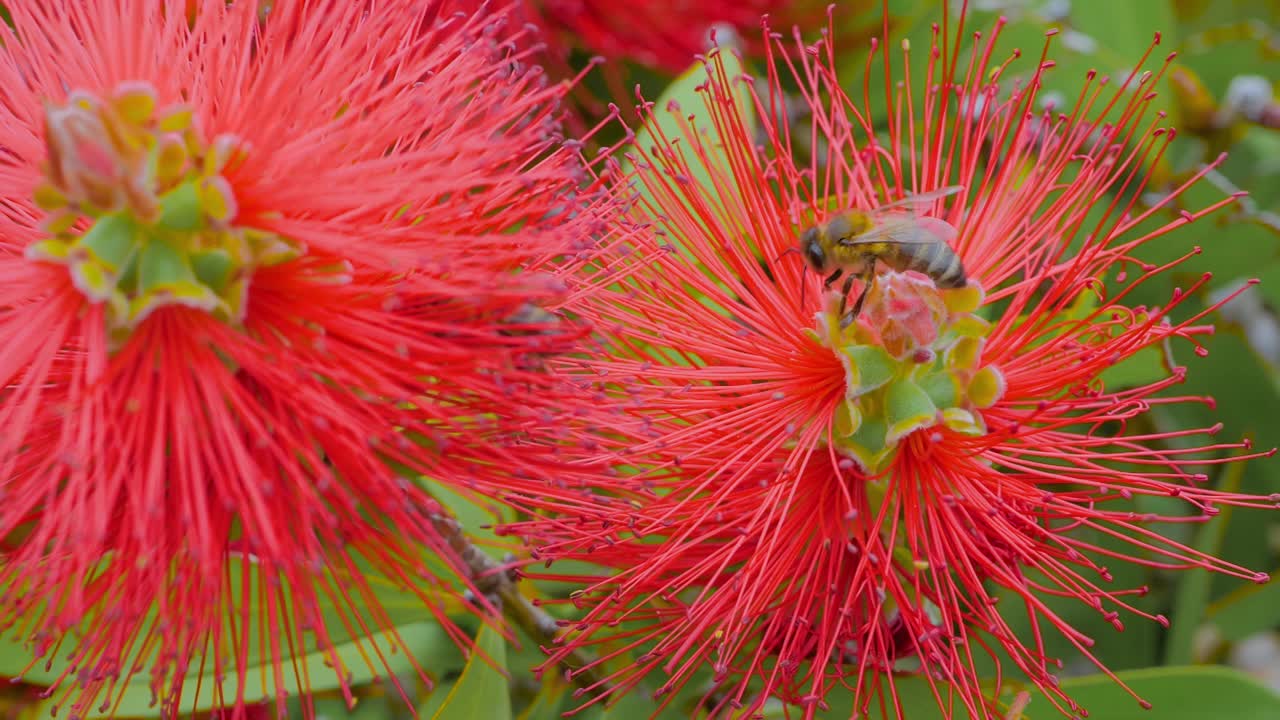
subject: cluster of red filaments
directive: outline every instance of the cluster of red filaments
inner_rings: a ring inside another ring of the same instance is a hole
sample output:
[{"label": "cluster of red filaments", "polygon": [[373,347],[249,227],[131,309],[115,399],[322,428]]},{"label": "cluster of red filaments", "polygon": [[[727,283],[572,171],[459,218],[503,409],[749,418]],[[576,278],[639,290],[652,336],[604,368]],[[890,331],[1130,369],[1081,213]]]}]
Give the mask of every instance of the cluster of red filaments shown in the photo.
[{"label": "cluster of red filaments", "polygon": [[239,715],[251,694],[284,717],[291,696],[314,717],[318,657],[348,700],[362,675],[428,674],[402,636],[394,605],[433,620],[462,646],[471,642],[451,617],[493,609],[464,595],[467,569],[436,521],[435,488],[486,498],[566,469],[554,452],[576,439],[557,436],[569,412],[592,409],[540,366],[583,332],[555,311],[605,278],[573,279],[615,233],[613,200],[590,187],[581,155],[563,142],[559,108],[568,90],[530,65],[529,31],[492,3],[479,13],[460,0],[422,3],[200,2],[181,0],[51,0],[9,4],[0,33],[0,348],[0,454],[5,502],[0,505],[0,626],[27,650],[60,714],[111,713],[123,696],[145,687],[166,717],[213,705]]},{"label": "cluster of red filaments", "polygon": [[[1188,341],[1195,349],[1212,327],[1185,303],[1203,288],[1205,277],[1157,308],[1133,300],[1137,289],[1192,255],[1158,267],[1136,260],[1140,247],[1233,203],[1229,197],[1161,224],[1158,215],[1210,170],[1201,171],[1149,208],[1135,206],[1172,134],[1147,118],[1161,73],[1137,72],[1110,86],[1091,75],[1070,116],[1036,106],[1049,61],[1046,54],[1023,81],[1003,85],[1013,64],[992,58],[999,33],[967,35],[962,26],[936,28],[927,63],[928,87],[895,81],[889,44],[873,46],[860,103],[837,76],[831,41],[775,51],[765,81],[735,78],[718,55],[709,60],[703,107],[653,108],[672,117],[637,153],[625,184],[645,189],[639,212],[661,230],[649,253],[637,253],[633,277],[587,312],[617,335],[610,354],[589,360],[591,369],[621,390],[618,451],[632,467],[654,468],[631,483],[619,478],[578,497],[566,492],[527,499],[527,506],[556,516],[516,527],[537,541],[539,559],[587,561],[609,570],[588,576],[553,570],[547,577],[588,585],[571,600],[582,613],[552,663],[583,647],[598,651],[611,675],[586,693],[622,692],[645,683],[667,702],[707,677],[706,702],[721,712],[761,708],[772,697],[799,704],[810,718],[839,690],[853,689],[854,712],[899,710],[899,671],[916,670],[951,711],[987,718],[1005,715],[985,678],[990,662],[1031,680],[1060,711],[1082,711],[1058,685],[1061,662],[1046,652],[1046,635],[1056,634],[1087,660],[1094,642],[1044,601],[1048,595],[1076,599],[1122,629],[1122,615],[1166,622],[1133,602],[1146,588],[1115,587],[1107,562],[1123,560],[1156,571],[1199,568],[1258,582],[1267,577],[1163,537],[1150,523],[1203,523],[1225,505],[1273,508],[1277,499],[1208,488],[1213,468],[1257,456],[1245,442],[1215,442],[1216,427],[1171,431],[1143,430],[1136,420],[1155,406],[1210,401],[1171,392],[1186,376],[1174,363],[1155,379],[1107,383],[1103,373],[1141,353]],[[916,274],[880,272],[857,322],[843,328],[836,305],[818,305],[823,278],[796,268],[797,221],[836,209],[861,209],[950,185],[966,192],[935,216],[958,230],[953,244],[973,287],[955,296]],[[1137,514],[1129,500],[1144,496],[1184,500],[1189,513]],[[783,113],[793,80],[812,113],[811,126],[793,128]],[[892,110],[887,142],[872,124],[871,94],[881,87]],[[1029,614],[1030,629],[1015,629],[1006,607]],[[742,94],[755,93],[753,113],[743,112]],[[1098,535],[1128,545],[1123,556]]]}]

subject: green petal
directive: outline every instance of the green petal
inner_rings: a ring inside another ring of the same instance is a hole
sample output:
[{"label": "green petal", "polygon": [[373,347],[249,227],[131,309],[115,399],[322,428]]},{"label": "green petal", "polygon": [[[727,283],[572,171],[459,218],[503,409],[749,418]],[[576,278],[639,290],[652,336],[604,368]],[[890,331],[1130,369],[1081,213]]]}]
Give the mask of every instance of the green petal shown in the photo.
[{"label": "green petal", "polygon": [[942,411],[943,424],[951,430],[969,436],[979,436],[985,433],[985,427],[980,418],[973,413],[961,408],[948,408]]},{"label": "green petal", "polygon": [[73,285],[92,303],[102,302],[110,298],[116,287],[116,276],[108,271],[99,263],[90,258],[80,262],[73,262],[68,269]]},{"label": "green petal", "polygon": [[25,256],[28,260],[37,261],[44,261],[65,264],[70,254],[71,244],[65,241],[57,239],[48,239],[29,244],[25,250]]},{"label": "green petal", "polygon": [[156,106],[156,90],[148,84],[142,83],[131,83],[119,88],[112,99],[112,107],[130,124],[144,124],[150,120]]},{"label": "green petal", "polygon": [[225,302],[205,286],[192,282],[157,287],[135,298],[130,305],[129,314],[129,323],[133,328],[140,324],[155,310],[167,306],[179,305],[229,317],[230,313]]},{"label": "green petal", "polygon": [[159,288],[174,287],[198,283],[197,279],[188,259],[181,251],[162,239],[153,237],[143,250],[139,260],[138,273],[138,288],[143,294]]},{"label": "green petal", "polygon": [[991,326],[990,323],[974,315],[964,315],[955,319],[951,324],[948,331],[960,337],[984,337],[989,334]]},{"label": "green petal", "polygon": [[855,403],[846,400],[837,406],[835,416],[835,431],[837,435],[848,437],[854,434],[860,429],[862,423],[862,415]]},{"label": "green petal", "polygon": [[118,275],[131,260],[142,237],[139,225],[129,216],[118,214],[111,214],[99,219],[84,233],[77,246],[86,249],[96,261],[103,265],[105,270]]},{"label": "green petal", "polygon": [[976,337],[964,337],[957,341],[946,351],[945,362],[946,367],[953,370],[967,370],[972,368],[976,365],[981,354],[985,339]]},{"label": "green petal", "polygon": [[929,397],[936,408],[948,408],[957,405],[960,391],[959,383],[952,373],[944,372],[932,373],[919,378],[915,382]]},{"label": "green petal", "polygon": [[896,444],[898,440],[917,429],[930,426],[934,423],[938,411],[928,394],[913,382],[906,380],[899,380],[888,387],[885,396],[885,416],[887,421],[886,442],[890,444]]},{"label": "green petal", "polygon": [[840,447],[841,454],[854,461],[859,468],[864,474],[873,475],[881,472],[887,461],[892,458],[894,453],[892,448],[884,448],[874,449],[855,443],[844,443]]},{"label": "green petal", "polygon": [[892,457],[893,448],[886,446],[886,425],[881,417],[865,416],[857,431],[851,436],[839,444],[839,448],[843,454],[858,463],[861,469],[868,474],[879,472],[887,458]]},{"label": "green petal", "polygon": [[220,294],[224,292],[228,282],[235,268],[235,263],[226,250],[219,248],[195,252],[191,256],[191,266],[196,277],[200,282],[209,286],[216,292]]},{"label": "green petal", "polygon": [[169,230],[190,232],[204,228],[204,213],[199,192],[194,182],[186,182],[179,185],[161,198],[161,215],[158,224]]},{"label": "green petal", "polygon": [[844,348],[841,355],[846,368],[847,397],[853,398],[876,389],[884,385],[894,377],[899,364],[883,347],[868,345],[858,345]]},{"label": "green petal", "polygon": [[1004,394],[1005,382],[1002,373],[993,366],[987,366],[977,372],[970,383],[967,394],[973,405],[979,408],[988,408],[995,404]]}]

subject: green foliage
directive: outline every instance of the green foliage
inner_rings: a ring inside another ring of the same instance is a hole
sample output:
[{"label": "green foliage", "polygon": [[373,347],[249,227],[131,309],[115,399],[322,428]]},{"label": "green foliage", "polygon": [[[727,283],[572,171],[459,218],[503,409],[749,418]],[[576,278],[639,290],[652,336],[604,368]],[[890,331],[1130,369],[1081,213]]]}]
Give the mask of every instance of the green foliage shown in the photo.
[{"label": "green foliage", "polygon": [[[730,47],[712,51],[706,63],[697,63],[673,81],[654,102],[651,113],[635,133],[624,168],[640,162],[640,167],[651,167],[650,182],[634,187],[642,202],[657,208],[662,201],[654,198],[654,184],[670,182],[661,168],[670,165],[676,172],[687,176],[690,183],[700,187],[721,187],[725,179],[733,176],[715,127],[711,107],[718,101],[710,96],[707,85],[713,73],[722,70],[735,86],[734,108],[746,128],[755,126],[755,106],[743,75],[744,67],[740,58]],[[678,153],[673,157],[657,156],[659,140],[672,143]],[[684,250],[682,238],[672,232],[669,240]],[[734,199],[723,194],[718,201],[730,207]],[[692,135],[698,138],[702,152],[688,141]],[[697,218],[697,209],[685,206],[691,217]],[[725,192],[732,192],[732,188],[720,188]]]},{"label": "green foliage", "polygon": [[449,720],[453,718],[487,718],[493,720],[511,720],[513,716],[508,688],[506,642],[500,634],[491,627],[483,626],[477,635],[475,648],[457,680],[447,693],[438,689],[418,710],[418,717],[434,720]]},{"label": "green foliage", "polygon": [[[316,694],[341,688],[344,680],[349,687],[363,686],[386,675],[411,673],[415,667],[411,658],[430,658],[446,662],[460,653],[441,625],[431,621],[418,596],[367,570],[364,577],[396,626],[395,637],[381,632],[370,638],[343,630],[349,611],[334,604],[329,594],[319,596],[320,608],[334,644],[332,656],[309,632],[292,658],[293,667],[283,673],[279,686],[273,677],[273,650],[262,638],[280,634],[270,623],[259,575],[237,559],[228,568],[230,588],[247,587],[251,601],[224,618],[223,637],[247,637],[244,702],[274,701],[278,691],[293,697],[306,690]],[[63,647],[30,666],[30,652],[8,636],[0,644],[0,675],[39,685],[51,684],[68,671],[70,647]],[[216,687],[227,697],[236,697],[235,672],[227,671],[220,683],[212,667],[192,666],[185,678],[181,706],[185,710],[207,710],[214,707]],[[150,685],[151,677],[146,671],[133,675],[110,699],[116,717],[149,717],[159,714]],[[284,616],[292,597],[286,586],[277,593],[275,617]],[[365,658],[387,658],[386,668],[371,669]],[[92,707],[89,718],[109,712]],[[289,657],[287,640],[281,640],[283,655]]]},{"label": "green foliage", "polygon": [[[1211,311],[1202,321],[1223,327],[1204,358],[1181,346],[1169,350],[1189,374],[1175,394],[1213,396],[1217,407],[1187,404],[1152,409],[1149,431],[1223,423],[1225,438],[1251,437],[1260,448],[1280,445],[1280,348],[1263,344],[1267,332],[1280,329],[1280,130],[1237,120],[1217,128],[1212,121],[1234,80],[1246,72],[1280,80],[1280,6],[1271,0],[1075,0],[1063,2],[995,2],[1009,21],[993,56],[1003,59],[1016,47],[1036,59],[1049,29],[1058,29],[1049,55],[1058,63],[1045,77],[1045,90],[1069,110],[1091,70],[1113,75],[1116,84],[1150,46],[1155,29],[1163,34],[1150,66],[1157,67],[1170,50],[1180,52],[1172,68],[1202,81],[1203,92],[1190,92],[1167,73],[1156,86],[1170,120],[1184,129],[1154,170],[1153,192],[1179,185],[1225,150],[1230,157],[1184,199],[1191,209],[1207,205],[1240,187],[1255,191],[1245,202],[1141,251],[1142,261],[1165,263],[1200,246],[1203,252],[1134,295],[1133,304],[1166,305],[1174,286],[1188,286],[1204,272],[1216,273],[1210,289],[1226,288],[1259,276],[1258,303],[1242,318]],[[1169,616],[1171,627],[1134,620],[1120,633],[1098,612],[1070,599],[1047,598],[1047,607],[1093,640],[1092,652],[1138,695],[1155,705],[1148,713],[1114,679],[1098,674],[1069,641],[1047,632],[1043,652],[1067,659],[1062,688],[1096,718],[1271,720],[1280,716],[1280,697],[1241,672],[1207,662],[1222,660],[1235,643],[1280,629],[1280,579],[1243,587],[1200,571],[1170,573],[1115,564],[1115,587],[1149,586],[1151,593],[1131,601],[1141,611]],[[486,625],[476,632],[476,651],[465,658],[441,626],[429,620],[417,597],[372,574],[368,579],[403,643],[395,650],[388,639],[335,638],[344,679],[366,696],[349,711],[328,656],[310,638],[291,660],[281,688],[267,681],[272,656],[261,644],[263,613],[256,600],[242,613],[251,623],[237,634],[250,638],[247,702],[274,702],[279,691],[291,695],[291,712],[298,714],[297,694],[307,688],[316,695],[317,712],[328,718],[405,718],[413,714],[385,677],[375,677],[364,660],[377,647],[409,691],[418,717],[434,720],[477,718],[539,720],[552,718],[585,702],[550,671],[537,679],[530,670],[542,660],[535,641],[518,648]],[[636,131],[633,148],[650,152],[657,134],[678,138],[691,123],[703,134],[711,167],[683,146],[690,178],[705,185],[727,162],[717,148],[704,103],[705,65],[699,63],[669,83],[654,103],[652,122]],[[1192,529],[1180,524],[1160,529],[1183,542],[1248,568],[1276,568],[1278,524],[1263,513],[1224,513],[1213,522]],[[457,493],[440,492],[436,497],[456,515],[465,532],[496,560],[513,548],[485,527],[513,517]],[[31,666],[28,650],[8,637],[0,645],[0,675],[46,685],[67,671],[67,648]],[[920,49],[927,46],[939,3],[931,0],[891,0],[894,25]],[[1141,385],[1167,375],[1165,348],[1150,348],[1105,373],[1108,386]],[[1235,475],[1213,475],[1216,487],[1263,494],[1280,492],[1280,462],[1252,462]],[[583,720],[618,720],[647,717],[659,706],[640,689],[605,707],[593,706],[577,716]],[[141,673],[122,686],[112,710],[118,717],[155,717],[148,674]],[[902,677],[896,685],[910,720],[943,718],[925,681]],[[210,710],[215,678],[197,666],[187,676],[183,711]],[[843,47],[839,65],[853,97],[860,97],[866,45]],[[418,693],[406,648],[438,681],[433,691]],[[1041,719],[1060,717],[1047,699],[1034,693],[1022,717]],[[662,719],[690,718],[693,693],[673,700],[659,715]],[[1181,309],[1180,318],[1208,310],[1216,301],[1206,290]],[[836,692],[824,718],[848,718],[852,699]],[[738,84],[738,105],[748,128],[756,122],[746,83]],[[1011,606],[1005,616],[1016,633],[1025,638],[1032,628],[1024,613]],[[900,415],[911,416],[930,399],[902,394]],[[883,92],[869,92],[873,121],[887,116]],[[733,79],[746,70],[735,54],[723,53],[725,72]],[[997,12],[976,12],[968,22],[973,29],[990,27]],[[322,607],[331,629],[344,627],[341,608]],[[1034,59],[1017,64],[1005,84],[1027,78]],[[1086,538],[1105,550],[1122,547],[1096,531]],[[1134,500],[1133,512],[1155,511],[1161,499]],[[795,717],[795,710],[769,705],[765,718]],[[666,80],[647,72],[642,77],[651,94]],[[538,591],[565,595],[570,588],[548,583]],[[237,587],[243,570],[237,561],[227,571]],[[1046,17],[1048,7],[1066,7],[1067,16]],[[1018,687],[1015,679],[1007,683],[1009,703]],[[593,76],[588,82],[599,93],[605,85]],[[615,98],[625,108],[632,98]]]},{"label": "green foliage", "polygon": [[[1240,672],[1220,667],[1200,666],[1196,667],[1166,667],[1120,672],[1115,679],[1102,675],[1092,675],[1064,680],[1062,689],[1094,718],[1141,718],[1145,720],[1203,720],[1207,718],[1229,718],[1233,720],[1268,720],[1280,716],[1280,697],[1250,677]],[[970,717],[961,708],[948,718],[938,707],[923,680],[907,679],[898,682],[905,718],[912,720],[959,720]],[[1058,718],[1062,715],[1043,695],[1029,689],[1031,699],[1020,717],[1029,720]],[[826,720],[850,717],[846,708],[835,708],[819,716]],[[1012,687],[1001,697],[1006,706],[1012,705],[1019,688]],[[1143,710],[1134,694],[1153,705],[1150,710]]]}]

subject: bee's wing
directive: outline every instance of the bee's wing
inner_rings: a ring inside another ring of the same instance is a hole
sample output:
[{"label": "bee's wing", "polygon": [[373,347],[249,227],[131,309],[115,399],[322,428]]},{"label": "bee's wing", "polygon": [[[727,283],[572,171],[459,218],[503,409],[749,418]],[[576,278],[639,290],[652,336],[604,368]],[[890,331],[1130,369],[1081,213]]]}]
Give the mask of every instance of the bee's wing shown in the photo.
[{"label": "bee's wing", "polygon": [[915,218],[891,218],[880,219],[876,226],[852,238],[839,241],[839,245],[850,246],[881,242],[899,244],[928,244],[940,242],[951,245],[958,233],[952,225],[940,219],[931,217]]},{"label": "bee's wing", "polygon": [[955,185],[943,187],[932,191],[923,193],[910,195],[904,198],[875,208],[876,211],[903,207],[912,207],[929,202],[964,191],[964,186]]}]

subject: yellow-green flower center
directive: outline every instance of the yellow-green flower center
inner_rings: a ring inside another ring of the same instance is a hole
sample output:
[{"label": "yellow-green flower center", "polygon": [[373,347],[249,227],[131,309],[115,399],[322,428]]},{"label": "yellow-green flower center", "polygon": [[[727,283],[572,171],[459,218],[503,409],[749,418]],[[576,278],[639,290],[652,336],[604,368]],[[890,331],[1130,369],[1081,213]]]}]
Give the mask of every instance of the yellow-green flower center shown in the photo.
[{"label": "yellow-green flower center", "polygon": [[858,321],[842,329],[834,295],[827,309],[817,314],[816,338],[836,353],[846,370],[846,393],[836,418],[836,448],[870,474],[881,472],[894,459],[901,441],[913,432],[939,426],[967,435],[981,435],[987,430],[980,410],[991,407],[1004,392],[1004,379],[996,367],[982,364],[982,350],[990,325],[974,313],[984,298],[976,284],[956,290],[940,290],[927,278],[887,271],[873,282]]},{"label": "yellow-green flower center", "polygon": [[175,305],[199,308],[229,323],[242,322],[253,269],[298,257],[302,246],[274,233],[237,225],[237,201],[225,173],[243,161],[247,148],[235,135],[221,135],[206,143],[194,122],[190,108],[179,106],[158,110],[155,89],[145,83],[124,83],[105,99],[83,91],[73,91],[65,105],[47,108],[45,130],[47,147],[46,180],[35,192],[35,203],[48,214],[43,226],[50,236],[31,244],[25,252],[29,260],[65,265],[75,286],[93,303],[105,303],[109,333],[118,342],[158,308]]}]

